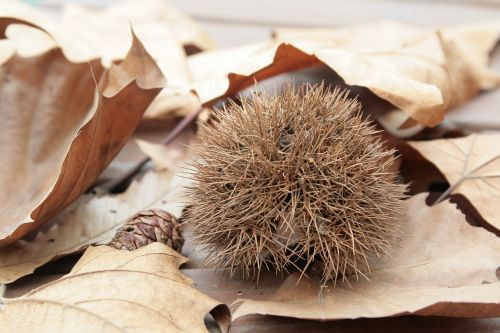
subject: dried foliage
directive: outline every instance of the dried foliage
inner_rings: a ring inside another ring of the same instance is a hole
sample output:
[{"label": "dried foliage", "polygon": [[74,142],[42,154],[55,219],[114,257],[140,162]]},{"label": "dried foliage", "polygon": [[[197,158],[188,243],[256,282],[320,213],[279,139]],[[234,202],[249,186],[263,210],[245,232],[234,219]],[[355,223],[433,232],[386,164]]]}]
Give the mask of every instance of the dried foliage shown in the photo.
[{"label": "dried foliage", "polygon": [[194,204],[189,211],[188,218],[198,243],[206,246],[210,254],[209,260],[232,275],[239,268],[246,274],[254,274],[265,268],[282,270],[305,259],[305,271],[315,260],[323,263],[322,276],[324,280],[343,278],[352,274],[363,275],[370,270],[369,256],[382,256],[389,251],[399,232],[398,219],[403,209],[402,200],[405,186],[396,181],[394,172],[388,169],[394,161],[393,152],[385,149],[372,124],[362,118],[360,103],[347,97],[347,92],[336,89],[330,93],[322,86],[303,86],[297,91],[289,84],[279,96],[255,93],[252,100],[243,100],[241,107],[234,102],[223,111],[217,111],[215,124],[202,127],[198,149],[200,161],[195,163],[195,184],[189,191]]},{"label": "dried foliage", "polygon": [[[56,17],[16,0],[0,2],[0,155],[4,159],[0,169],[0,283],[10,283],[6,290],[0,285],[0,332],[206,332],[202,318],[209,312],[227,330],[228,304],[241,297],[232,307],[236,319],[256,313],[318,320],[415,315],[470,317],[500,316],[500,220],[499,133],[479,133],[464,138],[464,128],[450,132],[450,112],[483,91],[500,86],[500,74],[493,71],[500,32],[500,20],[426,30],[397,23],[380,22],[321,29],[278,28],[268,40],[231,49],[212,50],[212,40],[194,21],[159,0],[125,0],[101,9],[64,4]],[[218,111],[192,112],[239,94],[256,82],[282,74],[294,76],[298,82],[322,80],[348,89],[330,90],[323,86],[286,87],[282,96],[255,93]],[[157,170],[145,173],[121,194],[109,194],[107,179],[122,179],[117,171],[127,169],[141,157],[137,146],[150,157]],[[66,269],[57,261],[16,282],[51,260],[86,249],[85,254],[70,273],[57,280],[44,272]],[[485,128],[495,128],[494,97],[487,103],[468,103],[469,120],[489,109]],[[132,130],[141,122],[159,127],[182,115],[189,115],[164,139],[166,133],[144,127],[132,136],[150,141],[131,141]],[[198,116],[197,151],[185,149],[186,126]],[[231,280],[211,268],[199,269],[208,252],[207,260],[226,273],[260,278],[258,287],[253,280]],[[359,103],[346,96],[358,93],[366,111],[386,130],[379,132],[362,116]],[[432,191],[405,199],[403,177],[415,184],[411,193]],[[178,269],[187,260],[162,242],[191,257],[183,272],[197,280],[195,284]],[[192,157],[195,177],[185,175],[183,161]],[[182,231],[176,218],[188,204],[187,222]],[[399,160],[388,146],[401,148]],[[192,202],[185,197],[185,184],[189,185]],[[275,273],[298,270],[279,279]],[[451,196],[461,210],[445,200]],[[170,142],[168,148],[151,142]],[[463,127],[476,130],[470,120]],[[193,248],[194,241],[207,251]]]}]

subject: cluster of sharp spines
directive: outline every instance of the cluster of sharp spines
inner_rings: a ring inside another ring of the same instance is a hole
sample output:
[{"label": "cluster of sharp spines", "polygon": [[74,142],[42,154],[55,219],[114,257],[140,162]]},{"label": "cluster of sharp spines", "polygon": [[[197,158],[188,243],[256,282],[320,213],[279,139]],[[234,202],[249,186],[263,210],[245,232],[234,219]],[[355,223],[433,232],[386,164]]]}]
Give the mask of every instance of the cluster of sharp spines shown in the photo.
[{"label": "cluster of sharp spines", "polygon": [[[364,119],[359,102],[348,97],[348,92],[337,89],[330,91],[323,86],[302,86],[296,90],[289,84],[280,95],[272,96],[265,93],[254,93],[239,105],[231,103],[221,110],[214,110],[215,120],[200,129],[199,161],[194,163],[194,184],[189,190],[193,205],[186,219],[192,224],[196,243],[204,245],[209,254],[208,261],[233,275],[238,269],[247,275],[257,274],[264,268],[281,271],[293,265],[304,271],[314,262],[322,262],[322,279],[334,281],[340,277],[364,275],[370,270],[370,256],[381,256],[387,253],[398,237],[398,219],[401,213],[405,186],[396,182],[396,174],[389,169],[394,160],[394,151],[385,149],[373,124]],[[305,261],[305,265],[298,266],[298,260]]]}]

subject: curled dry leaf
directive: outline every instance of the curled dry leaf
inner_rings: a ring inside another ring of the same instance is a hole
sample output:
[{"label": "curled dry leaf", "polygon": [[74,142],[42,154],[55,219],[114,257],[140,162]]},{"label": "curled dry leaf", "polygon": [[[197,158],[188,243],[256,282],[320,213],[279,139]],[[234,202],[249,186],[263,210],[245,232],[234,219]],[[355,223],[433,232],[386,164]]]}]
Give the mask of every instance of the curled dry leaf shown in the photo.
[{"label": "curled dry leaf", "polygon": [[0,311],[0,326],[4,332],[44,332],[64,333],[91,332],[101,333],[116,332],[124,333],[139,332],[208,332],[203,321],[205,314],[211,312],[223,330],[227,330],[229,315],[228,308],[195,289],[190,279],[181,273],[178,267],[188,260],[162,243],[155,243],[131,252],[118,250],[105,246],[93,247],[89,248],[70,273],[57,280],[40,287],[19,298],[11,299],[2,299],[4,305]]},{"label": "curled dry leaf", "polygon": [[195,77],[195,89],[203,102],[209,102],[220,96],[231,95],[259,80],[278,74],[324,63],[336,72],[348,85],[365,87],[376,95],[402,110],[415,121],[426,126],[435,126],[443,120],[444,113],[478,93],[480,89],[496,87],[500,84],[500,77],[487,68],[488,56],[500,36],[500,21],[488,23],[464,26],[434,31],[423,31],[397,24],[384,23],[335,29],[289,30],[278,30],[274,41],[227,51],[216,51],[194,56],[189,60],[191,71]]},{"label": "curled dry leaf", "polygon": [[420,194],[408,200],[407,223],[405,232],[406,238],[392,258],[386,258],[373,272],[371,280],[351,281],[351,285],[339,284],[322,288],[316,280],[303,278],[299,282],[297,273],[290,276],[270,299],[263,301],[245,299],[237,301],[242,303],[234,314],[234,319],[253,313],[322,320],[386,317],[410,314],[436,316],[475,317],[491,317],[500,316],[500,282],[496,274],[500,263],[500,239],[482,228],[469,225],[459,210],[447,201],[433,207],[428,207],[425,202],[426,194]]},{"label": "curled dry leaf", "polygon": [[[3,79],[0,85],[0,116],[2,120],[0,134],[0,153],[5,162],[0,167],[0,245],[11,243],[37,228],[70,204],[93,183],[98,176],[120,150],[141,119],[145,110],[160,91],[165,79],[158,67],[134,35],[132,46],[124,61],[104,72],[98,63],[73,63],[67,60],[60,49],[53,49],[35,57],[25,58],[14,55],[0,67],[0,74]],[[12,21],[3,18],[2,33]],[[95,100],[96,88],[94,79],[99,79],[98,96]]]},{"label": "curled dry leaf", "polygon": [[451,139],[445,139],[417,142],[407,142],[410,146],[417,150],[421,155],[432,163],[441,171],[450,185],[448,189],[437,201],[447,198],[450,194],[460,194],[467,198],[486,222],[493,226],[496,230],[500,231],[500,189],[500,145],[500,134],[496,133],[489,134],[474,134],[463,138]]},{"label": "curled dry leaf", "polygon": [[40,232],[32,242],[28,242],[21,240],[1,249],[0,254],[0,283],[10,283],[25,275],[32,273],[34,269],[41,266],[54,258],[81,250],[91,244],[108,243],[113,237],[117,229],[123,225],[127,220],[138,212],[150,208],[159,208],[179,217],[183,208],[181,186],[186,180],[178,176],[174,176],[169,170],[160,172],[149,172],[139,181],[131,184],[125,193],[114,196],[93,197],[84,196],[66,209],[54,219],[54,224],[47,232]]}]

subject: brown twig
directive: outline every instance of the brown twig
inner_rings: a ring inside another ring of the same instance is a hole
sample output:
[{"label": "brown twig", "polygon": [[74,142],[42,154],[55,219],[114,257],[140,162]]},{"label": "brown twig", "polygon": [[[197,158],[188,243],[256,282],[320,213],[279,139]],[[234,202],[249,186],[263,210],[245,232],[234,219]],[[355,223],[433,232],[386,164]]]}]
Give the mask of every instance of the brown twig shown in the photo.
[{"label": "brown twig", "polygon": [[[121,175],[109,181],[100,187],[106,190],[111,193],[118,193],[123,191],[127,186],[132,178],[150,161],[150,157],[145,157],[130,169]],[[189,125],[196,119],[203,109],[202,107],[199,108],[183,118],[181,122],[166,136],[162,142],[163,145],[168,145]]]}]

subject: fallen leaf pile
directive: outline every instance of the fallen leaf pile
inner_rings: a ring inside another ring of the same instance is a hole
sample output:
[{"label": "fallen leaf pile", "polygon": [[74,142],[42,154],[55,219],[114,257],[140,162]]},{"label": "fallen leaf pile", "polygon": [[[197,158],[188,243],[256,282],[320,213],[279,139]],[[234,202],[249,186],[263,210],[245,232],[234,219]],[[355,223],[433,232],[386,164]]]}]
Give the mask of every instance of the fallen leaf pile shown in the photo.
[{"label": "fallen leaf pile", "polygon": [[[227,305],[227,277],[220,275],[220,283],[211,283],[215,268],[201,265],[205,252],[194,248],[189,224],[185,224],[183,252],[191,261],[159,242],[128,252],[106,246],[121,226],[137,213],[148,209],[162,209],[183,222],[183,212],[196,202],[188,202],[183,193],[191,180],[189,162],[197,158],[197,152],[187,146],[199,139],[194,126],[185,128],[177,138],[186,135],[185,144],[158,145],[162,139],[188,123],[177,119],[246,94],[246,89],[265,89],[270,79],[311,70],[333,86],[339,85],[358,95],[367,114],[374,118],[388,144],[398,150],[401,179],[411,188],[404,220],[404,236],[395,252],[377,263],[369,280],[352,278],[340,283],[322,285],[317,278],[291,272],[282,283],[274,282],[265,295],[242,295],[232,305],[232,320],[255,314],[326,320],[404,316],[500,317],[500,135],[498,131],[448,129],[449,113],[482,92],[500,87],[500,75],[489,66],[500,37],[500,20],[433,29],[421,29],[398,23],[379,22],[335,28],[278,28],[268,40],[229,49],[216,49],[211,39],[196,22],[159,0],[123,1],[98,10],[72,5],[64,6],[56,17],[16,0],[0,2],[0,157],[0,285],[8,284],[7,295],[23,276],[40,277],[39,267],[70,254],[84,253],[70,273],[15,298],[0,298],[0,327],[7,332],[207,332],[203,319],[210,311],[222,330],[226,330],[230,320]],[[110,193],[103,182],[123,177],[112,168],[120,163],[131,169],[143,158],[126,154],[138,148],[153,161],[140,170],[123,193]],[[257,290],[256,280],[236,280],[239,289]],[[186,271],[195,267],[195,284],[178,269],[186,262]],[[210,109],[197,118],[199,122],[210,121]],[[160,129],[162,138],[153,135],[151,124]]]}]

